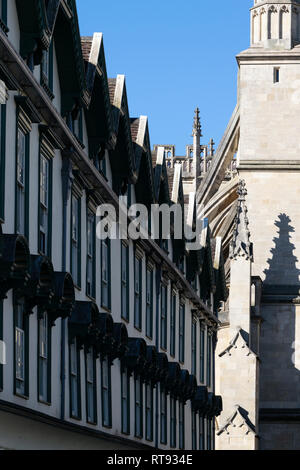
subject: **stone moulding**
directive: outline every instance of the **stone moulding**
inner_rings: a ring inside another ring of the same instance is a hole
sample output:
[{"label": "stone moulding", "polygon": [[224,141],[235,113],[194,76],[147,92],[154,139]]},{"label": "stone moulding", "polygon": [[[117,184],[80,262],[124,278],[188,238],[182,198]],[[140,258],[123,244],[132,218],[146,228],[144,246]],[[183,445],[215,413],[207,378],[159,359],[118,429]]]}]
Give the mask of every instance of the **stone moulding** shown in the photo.
[{"label": "stone moulding", "polygon": [[[236,349],[240,348],[245,350],[246,352],[246,356],[254,355],[257,359],[258,357],[250,348],[243,335],[243,331],[242,328],[238,328],[235,336],[230,342],[228,347],[222,352],[219,355],[220,358],[226,355],[232,356],[232,349]],[[238,343],[240,339],[240,347]]]},{"label": "stone moulding", "polygon": [[241,428],[245,427],[245,431],[244,433],[245,435],[252,434],[256,437],[258,437],[256,433],[254,425],[251,422],[248,417],[240,406],[241,405],[235,405],[235,407],[234,411],[231,416],[227,419],[226,423],[221,427],[219,431],[217,431],[217,435],[219,436],[225,432],[226,432],[227,435],[230,435],[230,430],[228,429],[232,426],[234,428]]}]

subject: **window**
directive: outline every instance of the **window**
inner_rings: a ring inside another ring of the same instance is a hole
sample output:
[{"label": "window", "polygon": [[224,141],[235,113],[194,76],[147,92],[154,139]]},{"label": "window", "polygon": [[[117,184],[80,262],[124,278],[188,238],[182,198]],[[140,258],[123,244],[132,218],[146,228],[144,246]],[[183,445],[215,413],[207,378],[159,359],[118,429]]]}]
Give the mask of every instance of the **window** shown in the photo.
[{"label": "window", "polygon": [[29,365],[28,348],[29,321],[28,316],[25,312],[25,302],[23,298],[21,299],[15,300],[14,310],[15,334],[15,393],[22,396],[28,396],[28,369]]},{"label": "window", "polygon": [[105,427],[112,427],[112,409],[111,398],[112,400],[111,393],[111,368],[110,359],[106,358],[102,360],[101,368],[102,384],[102,425]]},{"label": "window", "polygon": [[179,447],[182,451],[185,447],[185,406],[183,402],[180,402],[179,405]]},{"label": "window", "polygon": [[81,409],[80,376],[80,351],[77,345],[77,341],[75,337],[69,347],[70,365],[70,413],[72,418],[79,419],[81,418]]},{"label": "window", "polygon": [[143,383],[140,377],[139,377],[135,379],[135,437],[143,438]]},{"label": "window", "polygon": [[101,303],[104,308],[110,309],[111,302],[110,281],[110,275],[111,277],[110,270],[110,242],[109,238],[101,241],[101,261],[102,265],[101,270]]},{"label": "window", "polygon": [[146,273],[146,334],[149,338],[153,338],[153,272],[151,269],[147,268]]},{"label": "window", "polygon": [[204,417],[201,415],[199,415],[199,450],[205,450],[205,424]]},{"label": "window", "polygon": [[125,244],[121,242],[121,298],[122,306],[121,308],[122,312],[122,318],[129,321],[129,247]]},{"label": "window", "polygon": [[205,327],[201,322],[200,325],[200,382],[204,384],[205,380],[205,338],[206,334],[205,331]]},{"label": "window", "polygon": [[122,371],[121,372],[121,402],[122,424],[122,433],[130,435],[130,377],[126,369]]},{"label": "window", "polygon": [[95,240],[96,229],[95,222],[95,214],[89,210],[87,212],[87,250],[86,273],[86,292],[88,296],[95,298],[95,255],[95,245],[96,247]]},{"label": "window", "polygon": [[211,419],[210,417],[206,419],[207,429],[207,450],[211,450],[213,449],[212,444],[212,417]]},{"label": "window", "polygon": [[140,330],[142,329],[142,259],[136,257],[134,258],[135,266],[134,274],[135,276],[135,285],[134,296],[135,300],[134,313],[134,327]]},{"label": "window", "polygon": [[52,42],[48,50],[43,50],[43,52],[41,64],[41,84],[47,93],[50,97],[51,98],[53,98],[52,91],[53,93],[53,44]]},{"label": "window", "polygon": [[192,410],[192,450],[197,450],[197,414],[196,412]]},{"label": "window", "polygon": [[40,181],[39,188],[40,186],[39,205],[39,249],[40,253],[44,255],[51,256],[51,228],[52,224],[51,209],[52,178],[52,161],[51,161],[43,155],[41,153],[40,158]]},{"label": "window", "polygon": [[167,445],[167,395],[164,389],[161,389],[160,396],[160,418],[161,438],[161,444]]},{"label": "window", "polygon": [[174,292],[171,295],[171,304],[170,325],[170,352],[171,356],[175,357],[176,345],[176,296]]},{"label": "window", "polygon": [[96,382],[96,360],[94,350],[91,346],[85,354],[86,368],[86,404],[87,422],[92,424],[96,424],[97,420],[97,414],[96,407],[97,403]]},{"label": "window", "polygon": [[167,348],[167,286],[164,284],[162,284],[161,289],[161,348],[162,348],[166,350]]},{"label": "window", "polygon": [[107,174],[106,161],[105,155],[100,161],[100,171],[106,179]]},{"label": "window", "polygon": [[212,383],[212,338],[211,334],[208,334],[207,337],[207,386],[210,387],[211,387]]},{"label": "window", "polygon": [[51,403],[51,328],[47,312],[39,313],[38,326],[39,359],[38,368],[38,391],[39,401],[47,403]]},{"label": "window", "polygon": [[185,306],[182,304],[180,304],[179,317],[179,361],[183,363],[184,363],[185,359]]},{"label": "window", "polygon": [[71,273],[73,277],[74,282],[79,288],[81,285],[81,199],[78,195],[73,192],[72,194],[71,221]]},{"label": "window", "polygon": [[153,389],[151,384],[147,384],[146,387],[146,440],[151,441],[153,440]]},{"label": "window", "polygon": [[4,221],[5,213],[5,165],[6,143],[6,105],[3,103],[0,107],[0,220]]},{"label": "window", "polygon": [[276,68],[275,66],[273,73],[273,77],[274,83],[279,83],[280,81],[280,68]]},{"label": "window", "polygon": [[177,419],[176,414],[176,407],[177,403],[175,398],[171,396],[170,399],[170,446],[173,448],[177,447],[176,446]]},{"label": "window", "polygon": [[16,233],[26,236],[28,233],[28,225],[27,227],[28,219],[28,170],[29,138],[29,134],[25,134],[20,128],[18,128],[17,135],[17,164],[16,187]]},{"label": "window", "polygon": [[196,369],[197,349],[197,324],[195,320],[196,319],[192,319],[191,332],[191,356],[192,362],[191,371],[193,375],[196,375]]}]

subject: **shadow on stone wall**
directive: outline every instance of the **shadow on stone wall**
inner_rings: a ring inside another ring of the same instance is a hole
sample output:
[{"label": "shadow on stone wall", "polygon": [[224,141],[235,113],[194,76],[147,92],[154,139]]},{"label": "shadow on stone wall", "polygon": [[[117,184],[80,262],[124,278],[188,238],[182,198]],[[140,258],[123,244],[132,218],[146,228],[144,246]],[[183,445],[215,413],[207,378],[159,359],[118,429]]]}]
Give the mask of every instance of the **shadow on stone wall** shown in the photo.
[{"label": "shadow on stone wall", "polygon": [[267,260],[269,266],[264,272],[266,276],[263,286],[263,292],[261,313],[263,318],[260,342],[260,356],[261,360],[260,375],[260,400],[261,420],[264,430],[261,436],[261,448],[268,449],[292,449],[299,446],[300,437],[289,429],[289,440],[283,438],[279,443],[278,431],[276,437],[272,430],[275,422],[266,422],[263,417],[265,414],[273,415],[273,421],[280,409],[292,410],[300,407],[300,377],[299,366],[300,362],[296,360],[295,351],[297,347],[296,326],[296,304],[299,298],[300,280],[300,271],[297,267],[298,260],[294,253],[295,247],[291,241],[291,234],[295,232],[291,219],[287,214],[281,213],[275,223],[278,230],[278,236],[273,239],[275,247],[270,250],[272,257]]}]

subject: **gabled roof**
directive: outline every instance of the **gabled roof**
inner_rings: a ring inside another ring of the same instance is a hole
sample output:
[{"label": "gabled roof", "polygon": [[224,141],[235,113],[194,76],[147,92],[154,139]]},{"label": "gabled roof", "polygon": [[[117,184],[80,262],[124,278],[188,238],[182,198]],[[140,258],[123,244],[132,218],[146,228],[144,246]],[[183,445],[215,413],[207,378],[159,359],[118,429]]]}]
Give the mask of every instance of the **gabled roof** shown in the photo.
[{"label": "gabled roof", "polygon": [[155,193],[155,197],[156,201],[160,204],[165,203],[170,204],[170,196],[168,178],[165,156],[164,147],[158,147],[156,155],[152,153],[152,159],[154,163],[154,173]]},{"label": "gabled roof", "polygon": [[85,66],[87,87],[91,97],[89,109],[86,112],[86,122],[88,131],[89,147],[90,157],[95,157],[99,152],[102,145],[110,149],[114,145],[115,139],[112,127],[112,119],[109,90],[107,75],[102,33],[96,33],[91,37],[81,37],[82,52]]},{"label": "gabled roof", "polygon": [[109,79],[108,82],[112,116],[112,125],[113,131],[116,136],[116,145],[110,155],[111,166],[114,176],[114,190],[118,193],[122,180],[126,180],[131,183],[135,183],[137,178],[135,156],[132,139],[126,88],[125,79],[125,75],[118,75],[116,79]]},{"label": "gabled roof", "polygon": [[155,196],[154,173],[152,163],[152,158],[148,125],[148,118],[145,116],[140,116],[140,118],[131,118],[131,132],[136,163],[137,177],[137,181],[135,186],[137,202],[145,202],[147,206],[156,202]]}]

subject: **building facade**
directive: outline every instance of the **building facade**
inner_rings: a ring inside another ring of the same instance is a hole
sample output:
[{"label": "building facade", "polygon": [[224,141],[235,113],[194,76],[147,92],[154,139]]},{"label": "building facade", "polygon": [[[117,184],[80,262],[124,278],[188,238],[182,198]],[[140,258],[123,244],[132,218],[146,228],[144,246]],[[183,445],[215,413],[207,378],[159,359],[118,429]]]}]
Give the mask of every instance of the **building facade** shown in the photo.
[{"label": "building facade", "polygon": [[[208,217],[213,236],[222,236],[226,281],[231,293],[219,316],[221,323],[218,335],[216,362],[216,389],[223,397],[223,412],[218,420],[217,449],[247,450],[299,449],[299,396],[299,206],[298,201],[299,183],[299,135],[300,21],[300,1],[260,1],[256,0],[250,12],[251,24],[251,47],[237,56],[239,72],[237,105],[214,158],[213,164],[197,193],[197,199],[204,207],[201,215]],[[225,176],[232,161],[236,161],[237,174],[227,182]]]},{"label": "building facade", "polygon": [[180,204],[192,226],[196,219],[195,192],[190,193],[188,209],[184,207],[183,175],[180,164],[170,176],[163,146],[151,153],[147,117],[133,118],[129,117],[125,79],[121,74],[110,80],[107,75],[102,34],[80,38],[75,0],[1,0],[0,5],[0,77],[1,81],[0,172],[0,334],[2,363],[0,367],[0,449],[215,449],[215,419],[222,411],[222,398],[215,393],[215,354],[219,307],[227,296],[221,239],[212,237],[208,222],[204,220],[199,251],[189,251],[185,239],[175,240],[172,226],[170,239],[163,240],[99,239],[97,207],[110,203],[118,212],[120,197],[123,208],[138,203],[150,208],[152,204]]}]

